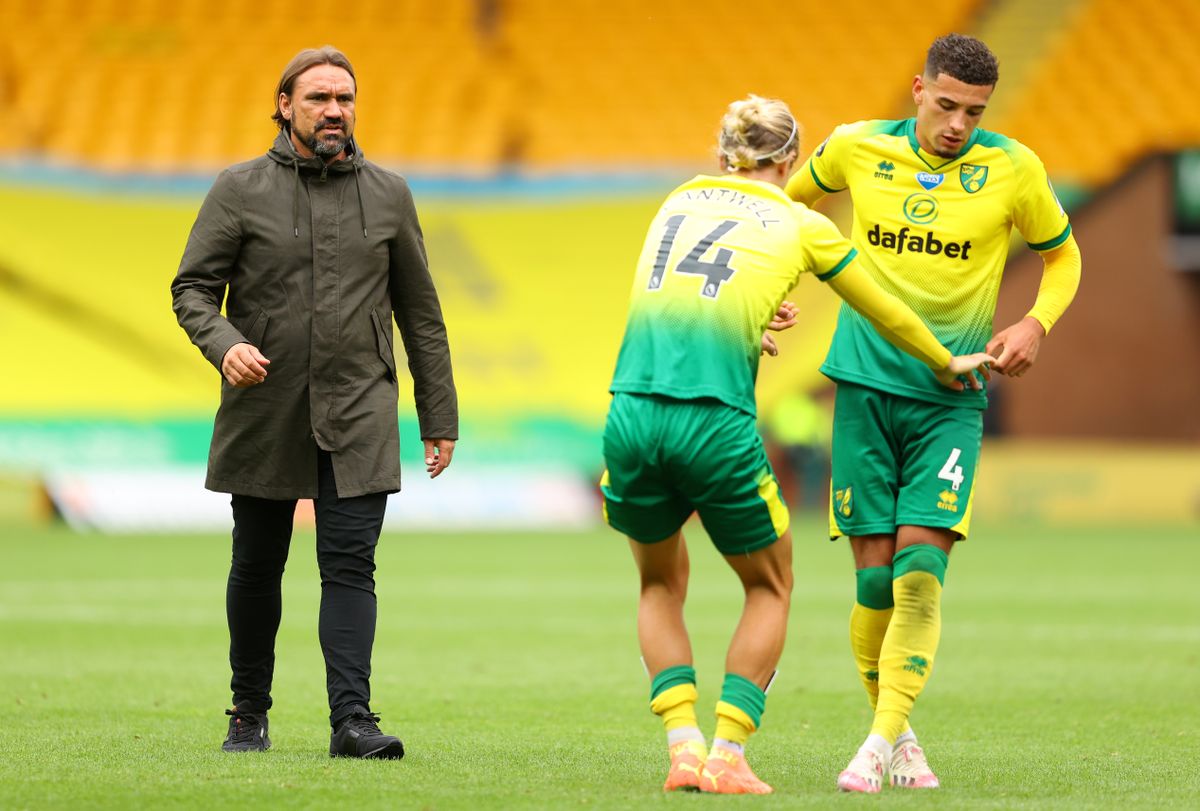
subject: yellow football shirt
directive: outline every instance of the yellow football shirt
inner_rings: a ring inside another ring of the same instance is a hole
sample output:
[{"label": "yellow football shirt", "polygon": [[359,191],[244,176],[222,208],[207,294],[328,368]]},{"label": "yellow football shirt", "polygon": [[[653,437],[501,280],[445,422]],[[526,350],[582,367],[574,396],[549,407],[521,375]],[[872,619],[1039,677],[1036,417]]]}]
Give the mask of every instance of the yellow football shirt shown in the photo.
[{"label": "yellow football shirt", "polygon": [[[1050,251],[1066,241],[1072,229],[1037,156],[1020,142],[978,128],[956,158],[946,159],[921,150],[915,134],[915,119],[866,121],[839,126],[790,180],[786,190],[792,198],[810,205],[824,194],[849,189],[855,209],[851,239],[861,261],[878,283],[912,308],[944,345],[957,355],[982,351],[990,337],[998,292],[1014,225],[1035,251]],[[923,365],[885,341],[862,316],[843,304],[834,337],[822,371],[831,378],[938,403],[986,408],[986,391],[953,392],[939,385]]]},{"label": "yellow football shirt", "polygon": [[814,272],[822,281],[832,278],[854,259],[856,251],[829,219],[790,199],[777,185],[730,175],[717,177],[701,175],[673,190],[651,224],[636,268],[627,323],[610,391],[658,394],[684,399],[710,397],[755,415],[754,385],[760,354],[761,335],[787,293],[805,272]]}]

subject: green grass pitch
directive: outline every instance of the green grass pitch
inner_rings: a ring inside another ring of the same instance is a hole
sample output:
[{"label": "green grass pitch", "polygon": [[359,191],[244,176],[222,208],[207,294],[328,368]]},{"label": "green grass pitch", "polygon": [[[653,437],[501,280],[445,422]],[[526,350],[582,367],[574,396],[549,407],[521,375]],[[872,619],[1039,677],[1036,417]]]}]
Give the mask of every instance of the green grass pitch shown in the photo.
[{"label": "green grass pitch", "polygon": [[[196,807],[452,809],[705,807],[808,808],[1192,808],[1199,800],[1200,591],[1195,582],[1200,545],[1198,528],[1069,530],[984,525],[952,556],[944,602],[944,634],[935,673],[912,719],[944,786],[933,794],[888,790],[874,798],[838,795],[833,780],[869,728],[868,710],[847,649],[846,624],[853,586],[848,550],[824,540],[819,520],[797,522],[796,586],[789,643],[750,757],[777,794],[759,799],[660,794],[666,753],[661,728],[649,711],[634,629],[637,583],[625,543],[616,533],[387,535],[378,550],[380,619],[374,659],[373,707],[410,750],[403,762],[331,761],[316,620],[319,593],[311,534],[297,533],[286,578],[269,753],[231,756],[219,751],[229,696],[223,594],[229,548],[226,536],[106,537],[15,527],[0,530],[0,808]],[[726,642],[741,604],[737,583],[697,527],[690,529],[693,575],[688,615],[697,657],[703,724],[711,735]]]}]

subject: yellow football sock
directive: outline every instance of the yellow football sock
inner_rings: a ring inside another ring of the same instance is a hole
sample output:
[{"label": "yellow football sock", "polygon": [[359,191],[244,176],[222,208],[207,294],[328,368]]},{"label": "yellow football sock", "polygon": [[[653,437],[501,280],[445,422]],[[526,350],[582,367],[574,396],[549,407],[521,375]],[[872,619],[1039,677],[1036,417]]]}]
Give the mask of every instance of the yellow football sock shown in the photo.
[{"label": "yellow football sock", "polygon": [[872,710],[876,709],[879,693],[879,657],[884,638],[893,612],[892,608],[878,610],[856,603],[851,611],[850,622],[850,643],[860,678],[867,693]]},{"label": "yellow football sock", "polygon": [[680,728],[699,727],[695,706],[698,696],[695,684],[681,684],[663,691],[651,701],[651,710],[660,717],[667,732]]},{"label": "yellow football sock", "polygon": [[720,699],[716,704],[717,725],[713,740],[722,739],[743,747],[750,735],[759,727],[765,707],[766,692],[753,682],[737,674],[727,673],[724,680]]},{"label": "yellow football sock", "polygon": [[717,724],[713,739],[723,739],[744,746],[751,734],[756,730],[756,726],[748,714],[737,707],[727,702],[719,701],[716,706]]},{"label": "yellow football sock", "polygon": [[[860,568],[856,573],[856,601],[850,616],[850,644],[857,668],[872,710],[876,710],[879,692],[879,655],[893,610],[892,566]],[[902,733],[911,730],[907,723]]]},{"label": "yellow football sock", "polygon": [[894,563],[893,597],[895,605],[879,654],[879,675],[876,711],[871,733],[880,735],[892,744],[908,727],[908,719],[916,699],[925,685],[932,670],[940,636],[940,601],[947,560],[947,554],[933,545],[918,544],[906,548],[897,554]]}]

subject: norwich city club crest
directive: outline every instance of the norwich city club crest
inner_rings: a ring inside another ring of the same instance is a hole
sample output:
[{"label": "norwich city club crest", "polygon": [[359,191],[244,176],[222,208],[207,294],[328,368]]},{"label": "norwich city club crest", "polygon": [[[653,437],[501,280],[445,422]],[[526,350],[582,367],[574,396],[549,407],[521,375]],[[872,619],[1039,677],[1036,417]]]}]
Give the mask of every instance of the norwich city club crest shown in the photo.
[{"label": "norwich city club crest", "polygon": [[969,164],[963,164],[960,168],[960,182],[967,193],[974,193],[980,190],[984,185],[987,179],[989,167]]},{"label": "norwich city club crest", "polygon": [[835,511],[845,517],[850,517],[852,510],[852,488],[848,488],[835,490],[834,498],[835,504]]}]

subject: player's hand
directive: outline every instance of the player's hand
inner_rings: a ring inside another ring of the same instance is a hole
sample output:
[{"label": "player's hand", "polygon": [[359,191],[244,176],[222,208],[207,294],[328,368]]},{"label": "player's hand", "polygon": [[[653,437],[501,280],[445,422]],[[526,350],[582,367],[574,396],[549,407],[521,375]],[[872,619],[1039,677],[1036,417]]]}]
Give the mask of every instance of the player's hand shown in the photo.
[{"label": "player's hand", "polygon": [[996,355],[997,359],[992,368],[999,373],[1012,377],[1019,377],[1029,371],[1036,359],[1045,332],[1040,322],[1031,317],[1027,317],[996,334],[986,346],[986,351],[990,354]]},{"label": "player's hand", "polygon": [[[780,305],[770,323],[767,325],[767,329],[775,331],[780,331],[788,329],[794,326],[797,322],[798,307],[792,302],[788,301],[783,301]],[[770,352],[773,356],[777,352]]]},{"label": "player's hand", "polygon": [[451,439],[424,439],[425,453],[425,463],[431,479],[436,477],[450,465],[456,441]]},{"label": "player's hand", "polygon": [[779,351],[777,345],[772,337],[768,333],[764,333],[761,340],[761,354],[765,354],[773,357],[778,355]]},{"label": "player's hand", "polygon": [[[976,374],[981,375],[984,380],[990,380],[990,371],[987,364],[995,362],[995,358],[985,352],[952,357],[950,363],[945,369],[934,372],[940,384],[955,391],[962,391],[968,387],[973,390],[981,390],[983,386]],[[966,376],[966,385],[960,378]]]},{"label": "player's hand", "polygon": [[266,368],[271,363],[259,351],[256,347],[248,343],[237,343],[229,349],[222,360],[221,369],[225,378],[232,386],[241,388],[255,385],[263,382],[267,374]]}]

